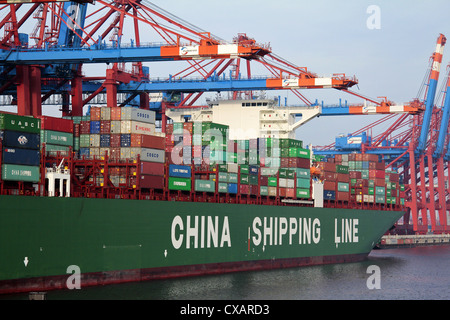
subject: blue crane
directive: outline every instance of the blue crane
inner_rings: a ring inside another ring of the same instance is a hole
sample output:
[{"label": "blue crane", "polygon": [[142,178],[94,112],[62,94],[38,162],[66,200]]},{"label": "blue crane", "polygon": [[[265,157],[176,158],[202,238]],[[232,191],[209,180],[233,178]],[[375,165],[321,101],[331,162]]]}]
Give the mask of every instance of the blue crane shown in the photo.
[{"label": "blue crane", "polygon": [[426,148],[430,125],[434,104],[434,100],[436,92],[436,89],[440,71],[440,67],[442,60],[443,51],[446,41],[444,34],[440,34],[437,41],[436,49],[432,57],[432,63],[430,76],[427,94],[425,105],[425,110],[423,118],[422,125],[417,148],[416,150],[419,154],[423,153]]}]

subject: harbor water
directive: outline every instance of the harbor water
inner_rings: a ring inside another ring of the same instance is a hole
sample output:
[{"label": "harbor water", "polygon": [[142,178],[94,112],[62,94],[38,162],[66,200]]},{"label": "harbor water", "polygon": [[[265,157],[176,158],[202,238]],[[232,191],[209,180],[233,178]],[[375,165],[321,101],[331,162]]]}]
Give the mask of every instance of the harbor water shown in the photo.
[{"label": "harbor water", "polygon": [[[360,262],[252,272],[244,272],[228,274],[120,284],[69,290],[48,291],[44,297],[48,300],[191,300],[253,300],[257,301],[270,300],[431,300],[450,300],[450,245],[408,248],[373,250],[367,260]],[[0,300],[24,300],[29,298],[29,294],[17,294],[13,295],[0,295]]]}]

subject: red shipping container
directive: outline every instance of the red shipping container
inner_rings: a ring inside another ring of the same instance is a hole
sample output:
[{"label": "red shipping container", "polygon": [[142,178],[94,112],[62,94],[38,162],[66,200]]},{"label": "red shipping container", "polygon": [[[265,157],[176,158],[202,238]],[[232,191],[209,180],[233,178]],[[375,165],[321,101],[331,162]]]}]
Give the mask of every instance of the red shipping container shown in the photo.
[{"label": "red shipping container", "polygon": [[385,177],[385,171],[383,170],[375,170],[375,178],[384,179]]},{"label": "red shipping container", "polygon": [[113,107],[111,108],[110,119],[112,121],[116,121],[121,120],[121,108],[119,107]]},{"label": "red shipping container", "polygon": [[295,189],[293,188],[286,188],[286,197],[290,198],[294,198],[295,196]]},{"label": "red shipping container", "polygon": [[191,146],[192,144],[192,135],[190,134],[183,134],[183,145],[187,146]]},{"label": "red shipping container", "polygon": [[279,196],[284,198],[285,196],[286,198],[286,188],[278,188]]},{"label": "red shipping container", "polygon": [[201,158],[203,157],[202,152],[202,146],[192,146],[193,157],[196,158]]},{"label": "red shipping container", "polygon": [[350,179],[349,174],[338,173],[336,174],[337,176],[337,181],[342,182],[350,182]]},{"label": "red shipping container", "polygon": [[391,182],[399,182],[399,174],[397,173],[389,173],[389,178]]},{"label": "red shipping container", "polygon": [[41,130],[48,130],[62,132],[73,133],[73,121],[69,119],[65,119],[47,116],[38,116],[38,117],[41,121]]},{"label": "red shipping container", "polygon": [[100,134],[110,134],[111,127],[111,123],[110,121],[102,120],[100,123]]},{"label": "red shipping container", "polygon": [[120,148],[121,144],[121,134],[111,134],[110,137],[110,147],[113,148]]},{"label": "red shipping container", "polygon": [[160,176],[164,176],[164,169],[165,165],[164,163],[148,162],[141,162],[141,174],[150,175]]},{"label": "red shipping container", "polygon": [[336,200],[341,201],[349,201],[350,197],[350,193],[348,192],[343,192],[339,191],[337,192],[336,193]]},{"label": "red shipping container", "polygon": [[375,186],[385,186],[385,179],[376,178],[375,180],[374,178],[374,182]]},{"label": "red shipping container", "polygon": [[[338,173],[332,172],[325,171],[324,174],[324,179],[329,181],[337,181],[337,174]],[[329,190],[328,188],[327,190]]]},{"label": "red shipping container", "polygon": [[90,134],[90,122],[88,121],[81,121],[80,124],[80,134]]},{"label": "red shipping container", "polygon": [[74,137],[79,137],[80,135],[80,124],[74,124]]},{"label": "red shipping container", "polygon": [[93,121],[100,121],[101,119],[101,107],[91,107],[90,110],[90,120]]},{"label": "red shipping container", "polygon": [[268,176],[260,176],[259,182],[261,186],[267,186],[268,184]]},{"label": "red shipping container", "polygon": [[361,179],[362,177],[362,173],[359,171],[349,171],[350,180],[351,179]]},{"label": "red shipping container", "polygon": [[166,125],[166,135],[174,134],[173,133],[173,124],[170,124]]},{"label": "red shipping container", "polygon": [[280,158],[280,167],[285,168],[289,167],[289,158],[285,157],[281,157],[283,158]]},{"label": "red shipping container", "polygon": [[258,185],[249,185],[249,187],[250,191],[249,191],[251,195],[258,195],[259,187]]},{"label": "red shipping container", "polygon": [[325,180],[324,183],[324,190],[336,190],[337,185],[335,181],[329,181]]},{"label": "red shipping container", "polygon": [[164,137],[148,135],[135,134],[131,134],[131,146],[134,147],[152,148],[155,149],[164,150],[166,146],[166,138]]},{"label": "red shipping container", "polygon": [[[116,159],[116,160],[120,159],[120,148],[118,147],[111,147],[109,152],[110,159]],[[120,146],[120,141],[119,144]]]},{"label": "red shipping container", "polygon": [[240,187],[240,193],[243,194],[249,194],[249,185],[245,185],[241,184]]},{"label": "red shipping container", "polygon": [[151,189],[163,189],[164,187],[164,180],[165,180],[164,176],[146,175],[141,175],[140,178],[140,188]]}]

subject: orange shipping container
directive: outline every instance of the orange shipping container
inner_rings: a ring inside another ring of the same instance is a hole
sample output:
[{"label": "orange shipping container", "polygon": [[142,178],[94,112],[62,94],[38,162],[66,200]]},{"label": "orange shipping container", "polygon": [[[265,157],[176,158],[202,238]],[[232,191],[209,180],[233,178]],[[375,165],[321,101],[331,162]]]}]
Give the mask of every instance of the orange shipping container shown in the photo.
[{"label": "orange shipping container", "polygon": [[121,120],[121,108],[119,107],[112,107],[111,110],[110,119],[116,121]]},{"label": "orange shipping container", "polygon": [[101,119],[101,107],[91,107],[90,110],[90,120],[93,121],[100,121]]}]

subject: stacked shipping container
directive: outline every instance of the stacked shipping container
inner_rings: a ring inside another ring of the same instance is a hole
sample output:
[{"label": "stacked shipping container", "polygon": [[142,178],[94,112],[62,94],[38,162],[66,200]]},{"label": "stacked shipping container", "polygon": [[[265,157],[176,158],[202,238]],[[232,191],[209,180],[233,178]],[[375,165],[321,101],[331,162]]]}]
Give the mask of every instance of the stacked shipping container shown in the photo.
[{"label": "stacked shipping container", "polygon": [[2,159],[1,157],[2,180],[13,181],[39,182],[40,178],[40,127],[41,123],[40,119],[36,119],[31,117],[19,116],[11,114],[2,113],[0,116],[0,138],[2,146]]},{"label": "stacked shipping container", "polygon": [[318,162],[314,165],[319,168],[321,172],[320,179],[324,180],[324,200],[349,201],[359,203],[368,203],[383,204],[404,205],[404,185],[399,183],[399,174],[394,172],[385,171],[384,163],[378,161],[378,156],[371,154],[347,154],[342,155],[337,155],[326,162]]}]

